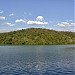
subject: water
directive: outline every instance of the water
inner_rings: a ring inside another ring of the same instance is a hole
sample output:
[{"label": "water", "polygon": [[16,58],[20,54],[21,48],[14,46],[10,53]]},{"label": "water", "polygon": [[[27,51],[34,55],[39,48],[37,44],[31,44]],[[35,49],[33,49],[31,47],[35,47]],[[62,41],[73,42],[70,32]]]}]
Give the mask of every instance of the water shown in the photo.
[{"label": "water", "polygon": [[47,45],[31,46],[33,45],[29,46],[28,45],[24,46],[0,46],[0,75],[75,75],[75,46],[73,45]]}]

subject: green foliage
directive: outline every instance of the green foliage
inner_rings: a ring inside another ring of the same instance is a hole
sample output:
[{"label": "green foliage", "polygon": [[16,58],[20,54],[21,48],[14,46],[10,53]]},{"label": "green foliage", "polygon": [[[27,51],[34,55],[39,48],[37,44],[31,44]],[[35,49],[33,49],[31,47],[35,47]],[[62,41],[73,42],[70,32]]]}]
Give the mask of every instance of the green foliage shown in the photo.
[{"label": "green foliage", "polygon": [[0,44],[5,44],[20,45],[42,45],[57,44],[75,44],[75,32],[60,32],[52,30],[47,29],[35,28],[28,28],[30,29],[21,30],[12,32],[4,33],[0,33]]}]

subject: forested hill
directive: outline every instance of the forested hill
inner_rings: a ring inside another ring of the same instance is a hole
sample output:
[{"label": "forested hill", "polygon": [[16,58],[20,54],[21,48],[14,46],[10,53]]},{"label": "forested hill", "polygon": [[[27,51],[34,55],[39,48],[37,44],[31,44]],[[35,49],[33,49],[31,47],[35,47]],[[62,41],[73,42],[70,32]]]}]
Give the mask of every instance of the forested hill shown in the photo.
[{"label": "forested hill", "polygon": [[28,29],[27,29],[16,31],[4,33],[0,33],[0,44],[4,44],[8,45],[6,44],[19,45],[23,45],[21,44],[26,45],[42,45],[57,44],[75,44],[75,32],[60,32],[52,30],[47,29],[35,28],[30,28]]}]

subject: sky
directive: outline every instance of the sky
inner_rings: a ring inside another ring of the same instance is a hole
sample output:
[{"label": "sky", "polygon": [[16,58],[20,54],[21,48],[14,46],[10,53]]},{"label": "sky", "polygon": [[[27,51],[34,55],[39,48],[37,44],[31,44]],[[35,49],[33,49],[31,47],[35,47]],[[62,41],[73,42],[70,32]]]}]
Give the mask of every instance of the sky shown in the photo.
[{"label": "sky", "polygon": [[71,31],[75,32],[75,21],[74,17],[75,17],[74,13],[75,7],[74,2],[75,4],[75,0],[0,0],[0,33],[5,32],[19,30],[29,28],[42,28],[51,29],[59,31]]}]

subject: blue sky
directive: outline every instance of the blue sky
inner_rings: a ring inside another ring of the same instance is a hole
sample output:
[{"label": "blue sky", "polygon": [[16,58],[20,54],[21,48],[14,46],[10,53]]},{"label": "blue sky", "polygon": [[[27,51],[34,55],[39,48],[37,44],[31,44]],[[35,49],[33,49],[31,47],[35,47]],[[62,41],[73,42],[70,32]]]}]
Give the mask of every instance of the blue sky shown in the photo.
[{"label": "blue sky", "polygon": [[75,15],[74,17],[74,8],[75,10],[74,6],[75,8],[74,4],[75,0],[0,0],[0,32],[12,31],[17,30],[29,28],[43,28],[56,30],[61,31],[74,31],[75,24],[74,21],[75,23],[74,19]]}]

